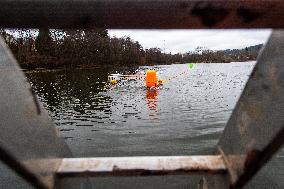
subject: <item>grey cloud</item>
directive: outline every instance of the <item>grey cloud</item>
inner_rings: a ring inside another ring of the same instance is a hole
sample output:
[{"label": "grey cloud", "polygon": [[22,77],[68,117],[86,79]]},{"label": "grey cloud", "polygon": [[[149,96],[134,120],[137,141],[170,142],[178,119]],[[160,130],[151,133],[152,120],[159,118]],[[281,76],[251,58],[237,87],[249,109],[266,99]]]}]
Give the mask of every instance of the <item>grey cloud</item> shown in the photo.
[{"label": "grey cloud", "polygon": [[272,30],[265,29],[267,30],[260,30],[109,30],[109,35],[119,37],[128,36],[134,40],[137,41],[145,48],[157,47],[163,49],[164,47],[164,39],[166,52],[177,53],[181,52],[182,53],[194,50],[197,46],[201,46],[206,47],[212,50],[231,49],[243,48],[247,46],[254,45],[266,42]]}]

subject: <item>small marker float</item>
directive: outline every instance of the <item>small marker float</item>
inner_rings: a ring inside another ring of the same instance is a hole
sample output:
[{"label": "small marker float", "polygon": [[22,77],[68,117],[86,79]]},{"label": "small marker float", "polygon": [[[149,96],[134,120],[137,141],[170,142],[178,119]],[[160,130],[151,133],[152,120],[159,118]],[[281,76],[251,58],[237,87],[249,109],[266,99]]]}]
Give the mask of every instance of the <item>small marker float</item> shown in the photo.
[{"label": "small marker float", "polygon": [[113,85],[117,84],[117,80],[114,79],[109,82]]}]

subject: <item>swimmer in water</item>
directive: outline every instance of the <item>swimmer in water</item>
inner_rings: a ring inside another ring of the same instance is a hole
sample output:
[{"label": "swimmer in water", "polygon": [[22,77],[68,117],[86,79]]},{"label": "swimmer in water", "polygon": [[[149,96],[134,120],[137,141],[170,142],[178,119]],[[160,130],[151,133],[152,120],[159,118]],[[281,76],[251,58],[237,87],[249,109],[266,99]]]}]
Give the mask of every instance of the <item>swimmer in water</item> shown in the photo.
[{"label": "swimmer in water", "polygon": [[157,87],[153,86],[149,88],[150,89],[148,90],[153,92],[157,90]]},{"label": "swimmer in water", "polygon": [[147,89],[150,91],[155,91],[159,89],[159,86],[162,86],[164,82],[164,80],[160,80],[160,78],[157,83],[156,82],[155,86],[153,86]]},{"label": "swimmer in water", "polygon": [[159,79],[157,83],[157,86],[164,85],[162,84],[166,81]]}]

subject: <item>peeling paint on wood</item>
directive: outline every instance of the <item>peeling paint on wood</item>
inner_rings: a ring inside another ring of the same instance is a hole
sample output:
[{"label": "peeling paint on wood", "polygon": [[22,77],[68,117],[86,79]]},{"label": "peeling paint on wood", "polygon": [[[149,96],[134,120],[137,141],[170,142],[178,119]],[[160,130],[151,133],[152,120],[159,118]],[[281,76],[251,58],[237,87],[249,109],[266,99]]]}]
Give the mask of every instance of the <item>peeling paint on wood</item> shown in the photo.
[{"label": "peeling paint on wood", "polygon": [[226,168],[224,164],[221,156],[154,156],[147,157],[119,157],[97,158],[64,158],[57,172],[58,176],[106,176],[110,175],[117,176],[142,176],[157,175],[180,174],[223,174],[226,172]]}]

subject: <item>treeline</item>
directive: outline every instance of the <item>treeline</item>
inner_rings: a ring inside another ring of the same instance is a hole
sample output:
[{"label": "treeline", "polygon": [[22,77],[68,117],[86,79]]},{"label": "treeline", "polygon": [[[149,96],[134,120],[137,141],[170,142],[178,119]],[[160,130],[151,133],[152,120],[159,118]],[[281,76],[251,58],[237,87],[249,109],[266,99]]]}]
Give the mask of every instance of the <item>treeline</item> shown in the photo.
[{"label": "treeline", "polygon": [[109,36],[107,30],[55,30],[41,29],[37,31],[25,29],[19,30],[0,30],[0,33],[7,44],[10,48],[22,67],[26,69],[45,68],[74,67],[92,67],[113,65],[120,66],[147,65],[182,63],[189,63],[187,62],[198,63],[203,62],[207,63],[220,62],[225,63],[235,61],[242,61],[255,60],[262,45],[259,45],[242,49],[215,51],[202,47],[198,47],[194,50],[183,54],[179,53],[177,54],[165,53],[159,48],[153,48],[145,49],[136,41],[134,41],[128,37],[118,38]]}]

